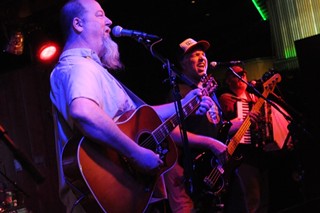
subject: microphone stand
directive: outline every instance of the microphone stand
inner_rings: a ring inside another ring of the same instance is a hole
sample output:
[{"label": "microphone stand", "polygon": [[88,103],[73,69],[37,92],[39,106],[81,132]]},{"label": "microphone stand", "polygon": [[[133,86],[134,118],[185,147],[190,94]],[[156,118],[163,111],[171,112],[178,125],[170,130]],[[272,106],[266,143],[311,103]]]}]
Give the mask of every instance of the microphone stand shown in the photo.
[{"label": "microphone stand", "polygon": [[192,195],[194,191],[193,184],[193,176],[192,167],[191,156],[187,134],[184,121],[185,119],[182,106],[181,99],[182,98],[180,93],[179,88],[176,82],[176,76],[177,76],[186,83],[192,88],[197,88],[196,84],[189,79],[180,72],[176,70],[169,60],[163,57],[159,54],[153,51],[153,46],[157,43],[161,42],[162,40],[161,38],[155,42],[150,45],[151,41],[147,39],[145,40],[141,37],[135,39],[139,42],[142,42],[146,49],[150,51],[152,56],[159,60],[163,63],[163,69],[167,69],[169,78],[170,84],[172,88],[176,112],[178,116],[180,131],[181,136],[183,143],[183,149],[185,157],[184,158],[184,172],[186,187],[187,191]]},{"label": "microphone stand", "polygon": [[[173,90],[172,91],[174,99],[175,107],[177,115],[178,115],[179,121],[180,132],[183,143],[184,159],[183,157],[184,163],[184,174],[187,191],[190,193],[188,194],[193,194],[194,189],[193,188],[193,177],[192,166],[190,149],[184,121],[185,121],[185,119],[181,102],[181,96],[178,84],[176,82],[176,78],[174,74],[172,73],[172,69],[168,68],[170,69],[167,69],[169,77],[170,84]],[[170,63],[168,59],[166,66],[170,68]]]},{"label": "microphone stand", "polygon": [[[8,147],[11,150],[15,157],[26,171],[32,176],[37,183],[39,183],[43,182],[45,178],[44,177],[40,172],[34,165],[28,157],[19,149],[8,135],[3,127],[0,124],[0,138]],[[18,186],[17,188],[21,191],[22,191]]]}]

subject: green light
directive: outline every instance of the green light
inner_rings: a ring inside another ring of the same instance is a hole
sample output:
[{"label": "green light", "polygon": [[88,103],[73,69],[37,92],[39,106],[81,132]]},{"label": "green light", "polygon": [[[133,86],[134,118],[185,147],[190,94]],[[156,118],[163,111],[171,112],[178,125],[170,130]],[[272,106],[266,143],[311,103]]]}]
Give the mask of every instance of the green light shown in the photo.
[{"label": "green light", "polygon": [[285,52],[285,57],[286,59],[294,57],[296,57],[296,51],[294,47],[292,48],[289,49],[288,47],[284,52]]},{"label": "green light", "polygon": [[252,0],[252,1],[259,13],[263,20],[266,21],[268,19],[268,15],[266,11],[267,10],[265,10],[259,6],[258,2],[260,1],[258,0]]}]

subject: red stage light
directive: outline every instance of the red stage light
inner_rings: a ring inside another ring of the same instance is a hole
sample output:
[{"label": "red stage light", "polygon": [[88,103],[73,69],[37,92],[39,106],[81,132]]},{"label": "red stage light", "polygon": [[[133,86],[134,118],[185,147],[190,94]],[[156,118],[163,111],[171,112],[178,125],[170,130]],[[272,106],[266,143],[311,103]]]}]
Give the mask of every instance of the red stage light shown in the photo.
[{"label": "red stage light", "polygon": [[47,42],[43,44],[38,48],[37,56],[38,60],[42,62],[50,62],[54,61],[57,57],[59,52],[59,45],[57,43],[51,42]]}]

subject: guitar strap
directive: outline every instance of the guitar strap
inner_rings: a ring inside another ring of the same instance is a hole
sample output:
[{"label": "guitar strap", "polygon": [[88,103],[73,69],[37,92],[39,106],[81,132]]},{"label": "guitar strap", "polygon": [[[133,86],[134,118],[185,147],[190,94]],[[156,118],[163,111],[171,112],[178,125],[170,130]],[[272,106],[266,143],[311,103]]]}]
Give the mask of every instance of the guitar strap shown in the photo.
[{"label": "guitar strap", "polygon": [[212,99],[215,103],[220,111],[222,111],[221,107],[218,100],[217,95],[214,93],[211,98],[212,98]]},{"label": "guitar strap", "polygon": [[135,94],[128,88],[123,84],[124,83],[119,82],[123,88],[124,88],[127,93],[137,106],[138,107],[142,105],[143,105],[147,104],[140,98]]},{"label": "guitar strap", "polygon": [[[54,128],[59,128],[58,127],[58,121],[60,122],[64,129],[68,131],[67,135],[70,135],[70,138],[68,138],[68,142],[71,138],[75,138],[80,136],[81,135],[80,131],[76,128],[72,128],[64,118],[61,113],[53,103],[52,106],[52,111],[54,119]],[[58,130],[56,129],[55,130],[55,138],[57,139],[59,138],[58,134]]]}]

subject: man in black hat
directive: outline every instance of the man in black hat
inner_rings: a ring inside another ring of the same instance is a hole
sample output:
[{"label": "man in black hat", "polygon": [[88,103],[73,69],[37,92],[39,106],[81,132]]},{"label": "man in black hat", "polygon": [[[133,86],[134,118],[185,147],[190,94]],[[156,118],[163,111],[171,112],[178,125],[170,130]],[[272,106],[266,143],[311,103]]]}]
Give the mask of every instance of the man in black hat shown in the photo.
[{"label": "man in black hat", "polygon": [[[206,171],[199,171],[198,168],[202,168],[201,161],[211,154],[200,154],[207,150],[196,149],[190,146],[190,156],[187,156],[183,148],[179,149],[180,157],[178,161],[172,169],[168,171],[165,175],[169,204],[173,213],[200,212],[247,212],[243,194],[241,182],[236,172],[232,172],[232,180],[228,190],[222,186],[224,193],[220,193],[217,196],[213,195],[216,191],[216,187],[209,189],[211,187],[203,186],[204,177],[199,173],[208,174],[214,169],[210,165],[204,169]],[[201,88],[208,79],[214,88],[217,85],[213,78],[207,75],[208,61],[205,53],[210,46],[209,42],[204,40],[196,41],[191,38],[189,38],[180,43],[180,47],[179,62],[182,74],[188,79],[189,83],[183,82],[178,82],[180,93],[183,98],[191,88],[190,81],[196,86]],[[189,116],[184,123],[185,129],[189,132],[214,138],[222,139],[221,133],[225,124],[217,97],[214,92],[210,95],[214,102],[213,106],[209,109],[205,115],[199,116]],[[194,170],[188,173],[188,165],[183,162],[189,162],[184,158],[192,158],[192,167]],[[194,188],[191,193],[187,185],[188,174],[191,178],[191,183]],[[173,100],[174,93],[172,91],[169,96],[169,101]],[[222,180],[222,175],[218,178]],[[226,132],[230,131],[227,127]],[[217,182],[217,191],[219,185]],[[217,162],[222,164],[225,162]]]}]

